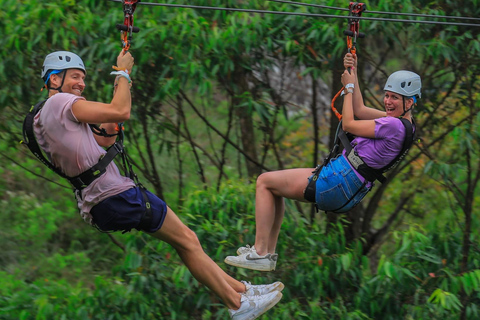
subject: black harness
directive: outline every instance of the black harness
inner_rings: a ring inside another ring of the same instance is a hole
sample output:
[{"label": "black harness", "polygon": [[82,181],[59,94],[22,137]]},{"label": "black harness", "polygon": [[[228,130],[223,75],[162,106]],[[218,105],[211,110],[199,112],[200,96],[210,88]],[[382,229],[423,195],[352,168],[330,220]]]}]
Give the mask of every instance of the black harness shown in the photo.
[{"label": "black harness", "polygon": [[342,128],[342,123],[340,122],[337,130],[337,134],[334,142],[334,146],[328,156],[324,161],[323,164],[318,166],[313,173],[313,175],[304,193],[305,200],[315,203],[316,183],[322,167],[328,164],[332,158],[332,157],[338,155],[340,143],[342,144],[346,151],[346,157],[351,166],[363,177],[365,178],[365,182],[349,200],[339,208],[331,212],[335,212],[343,208],[360,192],[367,182],[373,182],[377,180],[383,183],[387,180],[383,174],[397,165],[405,157],[412,145],[415,138],[412,123],[406,119],[402,118],[399,118],[404,126],[406,131],[406,135],[400,152],[388,165],[380,169],[375,169],[368,166],[351,145],[354,136],[346,132]]},{"label": "black harness", "polygon": [[131,178],[141,190],[146,209],[138,227],[140,230],[151,225],[152,218],[151,206],[147,195],[145,191],[145,187],[139,182],[137,177],[133,170],[127,154],[123,145],[124,136],[122,124],[118,124],[118,133],[114,134],[108,134],[105,129],[99,127],[93,124],[89,124],[93,133],[101,136],[108,137],[118,136],[117,141],[111,146],[107,150],[106,154],[100,159],[98,163],[75,177],[70,177],[66,175],[57,167],[52,164],[45,156],[36,139],[33,126],[34,122],[34,118],[43,107],[47,100],[43,100],[32,107],[26,116],[23,123],[23,140],[21,143],[26,144],[29,149],[42,163],[57,174],[66,179],[70,182],[74,189],[75,194],[82,197],[82,190],[105,173],[108,166],[116,157],[120,153],[124,166],[125,176]]}]

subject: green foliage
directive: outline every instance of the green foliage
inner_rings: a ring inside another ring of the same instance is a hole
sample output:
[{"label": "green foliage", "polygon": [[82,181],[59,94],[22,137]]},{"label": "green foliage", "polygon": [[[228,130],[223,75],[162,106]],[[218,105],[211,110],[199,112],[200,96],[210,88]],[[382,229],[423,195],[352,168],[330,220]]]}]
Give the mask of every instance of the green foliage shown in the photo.
[{"label": "green foliage", "polygon": [[[480,37],[477,30],[455,27],[361,21],[362,31],[368,35],[358,43],[359,57],[365,65],[365,100],[374,107],[387,73],[403,67],[421,73],[425,90],[416,115],[418,122],[422,156],[402,171],[406,176],[391,183],[382,198],[376,219],[353,241],[348,235],[348,222],[344,220],[326,228],[323,217],[309,220],[290,201],[278,248],[280,258],[277,271],[268,274],[252,272],[220,264],[234,277],[260,283],[282,280],[286,285],[284,299],[263,318],[284,319],[458,319],[464,310],[466,319],[480,319],[480,261],[477,235],[473,231],[464,244],[467,224],[460,213],[475,212],[479,198],[477,182],[479,146],[479,75]],[[132,48],[136,63],[133,73],[135,106],[127,130],[129,152],[153,187],[165,192],[167,203],[184,202],[175,210],[197,234],[206,252],[219,263],[241,245],[254,242],[254,186],[241,178],[245,159],[219,133],[240,146],[241,118],[251,118],[255,135],[248,145],[264,147],[261,163],[272,169],[285,166],[304,166],[314,150],[310,100],[298,107],[288,103],[292,89],[267,80],[268,71],[281,70],[280,84],[293,74],[294,83],[307,79],[332,83],[338,75],[333,71],[346,48],[341,35],[346,21],[286,16],[138,6],[135,23],[142,31],[134,36]],[[225,319],[227,309],[205,288],[196,282],[170,246],[140,234],[114,235],[126,247],[125,251],[79,220],[72,193],[66,185],[18,146],[22,117],[31,104],[40,99],[39,69],[46,54],[54,50],[73,50],[82,56],[88,68],[86,96],[92,100],[109,101],[112,94],[110,71],[120,47],[120,36],[113,26],[123,20],[120,3],[89,0],[82,1],[58,0],[41,3],[35,0],[12,1],[0,0],[0,46],[0,176],[0,231],[3,249],[0,258],[0,319]],[[368,10],[377,10],[479,17],[478,1],[466,1],[459,7],[456,1],[414,3],[396,0],[368,2]],[[366,234],[388,222],[400,199],[409,191],[414,193],[394,232],[387,231],[382,248],[366,257],[364,250],[371,245]],[[245,1],[240,4],[228,1],[228,5],[269,10],[319,12],[315,9],[271,2]],[[209,128],[186,101],[187,96],[218,132]],[[198,165],[205,165],[206,186],[200,184]],[[200,1],[198,5],[225,6],[225,1]],[[203,150],[198,164],[192,161],[192,150]],[[180,109],[186,116],[186,126],[177,125]],[[329,128],[323,120],[320,135],[325,137]],[[471,247],[467,259],[463,259],[465,243]],[[478,230],[478,219],[471,219],[470,228]],[[326,143],[319,148],[322,155],[329,149]],[[316,104],[329,105],[328,96]],[[190,142],[186,128],[196,136]],[[224,179],[218,189],[211,185]],[[325,1],[327,5],[339,5],[334,1]]]},{"label": "green foliage", "polygon": [[[460,275],[457,256],[461,253],[461,234],[452,236],[442,230],[427,232],[417,225],[393,234],[395,247],[389,256],[383,255],[376,267],[362,253],[362,242],[347,245],[342,225],[338,224],[327,234],[318,223],[310,224],[290,208],[282,229],[278,251],[280,258],[276,271],[268,274],[236,268],[221,264],[233,277],[259,283],[281,280],[286,284],[283,300],[268,314],[268,318],[283,319],[410,319],[436,318],[456,319],[464,302],[459,300],[459,294],[463,289],[468,296],[467,311],[473,319],[478,314],[480,271],[480,256],[476,253],[471,257],[472,271]],[[110,274],[95,277],[88,283],[80,281],[76,283],[65,281],[65,271],[82,279],[91,260],[82,253],[67,255],[52,254],[44,263],[44,270],[28,279],[20,273],[1,272],[0,277],[0,313],[4,319],[120,319],[153,319],[158,317],[176,319],[223,319],[226,315],[226,308],[193,278],[172,248],[166,244],[141,234],[124,235],[127,251],[123,261],[118,261]],[[238,246],[252,242],[254,233],[253,210],[253,185],[240,181],[227,181],[216,194],[210,190],[190,192],[180,216],[197,234],[206,252],[216,261],[222,261],[226,255],[233,254]]]}]

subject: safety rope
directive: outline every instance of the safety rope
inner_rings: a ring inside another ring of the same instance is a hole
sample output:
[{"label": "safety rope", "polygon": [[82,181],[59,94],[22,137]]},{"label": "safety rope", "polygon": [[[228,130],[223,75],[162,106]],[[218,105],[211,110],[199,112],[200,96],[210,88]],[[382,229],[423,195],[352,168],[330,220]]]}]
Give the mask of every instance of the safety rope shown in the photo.
[{"label": "safety rope", "polygon": [[[349,16],[342,15],[324,14],[308,13],[294,12],[280,11],[258,10],[254,9],[232,8],[215,7],[191,5],[173,4],[162,3],[140,2],[141,5],[154,6],[158,6],[182,8],[198,9],[240,12],[254,13],[273,14],[299,16],[329,18],[340,19],[350,19]],[[469,26],[470,27],[480,27],[480,24],[453,22],[433,21],[419,20],[397,19],[369,17],[359,17],[360,20],[383,21],[390,22],[413,23],[423,24],[444,25]],[[114,2],[123,2],[123,0],[107,0]]]}]

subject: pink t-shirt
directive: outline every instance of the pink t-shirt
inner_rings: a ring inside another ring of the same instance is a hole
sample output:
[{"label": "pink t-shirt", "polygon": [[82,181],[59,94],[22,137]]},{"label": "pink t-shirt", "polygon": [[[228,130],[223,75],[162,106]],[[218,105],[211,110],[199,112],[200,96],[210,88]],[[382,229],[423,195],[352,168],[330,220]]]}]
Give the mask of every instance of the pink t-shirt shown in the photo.
[{"label": "pink t-shirt", "polygon": [[[75,101],[85,98],[67,93],[58,93],[48,99],[40,112],[34,118],[34,131],[39,145],[44,151],[55,166],[61,169],[66,176],[73,177],[85,171],[95,165],[106,152],[96,141],[88,124],[79,122],[72,113],[72,106]],[[112,161],[108,166],[105,173],[82,190],[82,196],[77,196],[78,207],[82,218],[90,224],[92,217],[89,212],[92,207],[107,198],[134,187],[135,183],[130,179],[121,175],[117,166]]]}]

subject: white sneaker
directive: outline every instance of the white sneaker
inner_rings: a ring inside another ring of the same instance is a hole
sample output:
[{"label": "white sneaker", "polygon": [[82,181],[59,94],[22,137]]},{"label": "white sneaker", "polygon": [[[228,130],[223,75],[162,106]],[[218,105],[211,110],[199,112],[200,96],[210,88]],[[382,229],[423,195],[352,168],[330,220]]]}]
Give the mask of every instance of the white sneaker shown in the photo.
[{"label": "white sneaker", "polygon": [[245,294],[246,296],[263,295],[276,291],[281,291],[284,289],[284,285],[282,282],[278,282],[278,281],[271,284],[261,285],[253,285],[249,282],[245,281],[240,281],[245,284],[246,288]]},{"label": "white sneaker", "polygon": [[274,291],[265,295],[257,296],[250,296],[242,295],[240,308],[236,310],[229,309],[229,312],[232,319],[237,320],[251,320],[255,319],[263,314],[275,305],[282,297],[282,293],[278,291]]},{"label": "white sneaker", "polygon": [[239,255],[250,252],[253,248],[254,250],[254,246],[251,246],[247,244],[245,247],[241,247],[237,249],[237,255]]},{"label": "white sneaker", "polygon": [[241,267],[253,270],[264,271],[270,271],[275,270],[276,264],[278,258],[278,254],[272,254],[268,253],[263,256],[259,256],[253,246],[248,251],[244,253],[237,256],[227,256],[225,259],[225,263],[238,267]]},{"label": "white sneaker", "polygon": [[[247,244],[245,247],[239,247],[237,250],[237,255],[241,255],[250,252],[251,250],[255,250],[255,247]],[[276,253],[271,256],[277,258],[278,256],[278,254]],[[276,258],[275,260],[277,260]]]}]

